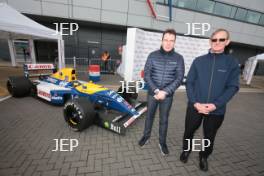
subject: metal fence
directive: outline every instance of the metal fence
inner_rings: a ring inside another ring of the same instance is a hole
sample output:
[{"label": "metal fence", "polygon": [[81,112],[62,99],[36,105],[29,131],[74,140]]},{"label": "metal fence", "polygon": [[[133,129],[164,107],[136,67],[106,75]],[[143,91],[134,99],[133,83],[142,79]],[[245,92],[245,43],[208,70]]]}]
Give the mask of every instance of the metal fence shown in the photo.
[{"label": "metal fence", "polygon": [[66,67],[71,67],[75,68],[76,72],[81,73],[88,73],[88,69],[89,65],[99,65],[100,67],[100,72],[103,74],[115,74],[117,67],[116,60],[108,60],[107,63],[98,58],[94,58],[90,59],[86,58],[80,58],[74,57],[72,58],[65,58],[65,63]]}]

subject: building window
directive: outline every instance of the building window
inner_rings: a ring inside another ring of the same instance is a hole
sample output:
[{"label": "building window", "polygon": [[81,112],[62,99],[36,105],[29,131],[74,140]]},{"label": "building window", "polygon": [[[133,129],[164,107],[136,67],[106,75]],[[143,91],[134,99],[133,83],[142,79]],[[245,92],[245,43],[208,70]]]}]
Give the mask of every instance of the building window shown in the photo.
[{"label": "building window", "polygon": [[237,9],[238,8],[233,6],[231,10],[230,17],[233,18],[234,18],[237,10]]},{"label": "building window", "polygon": [[221,3],[216,2],[214,9],[214,14],[221,16],[228,17],[230,17],[231,9],[232,11],[232,6]]},{"label": "building window", "polygon": [[158,3],[167,4],[168,4],[168,0],[157,0]]},{"label": "building window", "polygon": [[247,10],[240,8],[238,8],[235,16],[235,19],[243,21],[245,21],[246,13],[247,15]]},{"label": "building window", "polygon": [[[163,4],[169,5],[167,4],[169,4],[169,0],[156,0],[156,2]],[[171,0],[172,5],[176,6],[174,5],[176,5],[178,0]],[[188,1],[189,0],[187,0],[187,1]]]},{"label": "building window", "polygon": [[176,6],[178,0],[172,0],[172,5],[175,6]]},{"label": "building window", "polygon": [[176,1],[176,4],[175,4],[177,7],[191,9],[195,9],[197,1],[198,0],[180,0]]},{"label": "building window", "polygon": [[262,15],[259,22],[260,25],[264,26],[264,14],[262,14]]},{"label": "building window", "polygon": [[246,17],[246,21],[249,22],[253,23],[258,24],[259,20],[260,20],[261,14],[257,12],[251,11],[249,10]]},{"label": "building window", "polygon": [[214,4],[215,2],[208,0],[198,0],[197,5],[197,10],[200,11],[208,13],[212,13],[214,8]]},{"label": "building window", "polygon": [[[259,12],[231,5],[217,1],[211,0],[171,0],[174,7],[177,7],[185,9],[189,9],[198,12],[202,12],[211,14],[215,14],[216,16],[220,16],[232,19],[234,20],[241,21],[253,24],[264,26],[264,13]],[[169,0],[156,0],[157,3],[167,5]]]}]

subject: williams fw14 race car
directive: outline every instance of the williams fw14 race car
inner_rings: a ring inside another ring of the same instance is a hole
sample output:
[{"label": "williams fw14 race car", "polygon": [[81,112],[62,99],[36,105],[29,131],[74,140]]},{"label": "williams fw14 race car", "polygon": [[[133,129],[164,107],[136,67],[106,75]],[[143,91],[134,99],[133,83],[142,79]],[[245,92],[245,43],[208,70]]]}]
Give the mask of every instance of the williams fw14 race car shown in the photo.
[{"label": "williams fw14 race car", "polygon": [[[71,68],[63,68],[58,71],[57,72],[53,64],[24,64],[24,76],[17,77],[11,76],[7,82],[7,88],[10,94],[14,97],[34,96],[48,101],[52,104],[60,105],[64,105],[64,118],[70,128],[76,131],[81,131],[89,127],[90,125],[95,124],[120,134],[125,134],[126,129],[139,117],[147,110],[146,106],[146,102],[140,102],[136,100],[138,95],[135,91],[135,89],[119,93],[92,82],[86,82],[78,80],[77,81],[75,69]],[[121,90],[122,86],[118,89]]]}]

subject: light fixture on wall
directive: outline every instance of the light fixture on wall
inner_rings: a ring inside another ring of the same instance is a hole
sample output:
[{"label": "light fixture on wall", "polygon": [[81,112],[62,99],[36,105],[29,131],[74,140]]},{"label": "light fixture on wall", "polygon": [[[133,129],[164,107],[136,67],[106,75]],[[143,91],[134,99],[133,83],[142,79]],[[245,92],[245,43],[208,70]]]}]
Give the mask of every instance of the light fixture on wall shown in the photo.
[{"label": "light fixture on wall", "polygon": [[92,41],[88,40],[87,43],[92,44],[99,44],[101,42],[97,41]]}]

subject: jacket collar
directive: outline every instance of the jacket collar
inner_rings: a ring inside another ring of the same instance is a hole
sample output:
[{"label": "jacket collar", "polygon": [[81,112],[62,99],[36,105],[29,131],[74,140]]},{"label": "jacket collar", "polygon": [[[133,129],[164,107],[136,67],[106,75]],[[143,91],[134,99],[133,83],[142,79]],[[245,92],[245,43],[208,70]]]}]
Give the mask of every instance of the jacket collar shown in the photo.
[{"label": "jacket collar", "polygon": [[170,51],[168,52],[163,49],[161,45],[160,50],[161,54],[166,55],[172,55],[174,52],[174,48]]},{"label": "jacket collar", "polygon": [[220,56],[225,55],[225,52],[219,53],[215,53],[210,50],[212,49],[209,49],[208,54],[211,55]]}]

